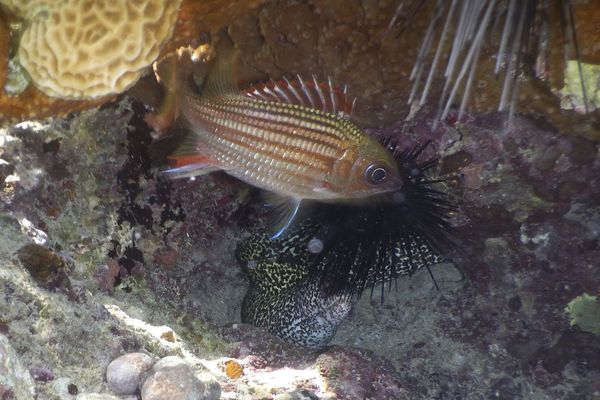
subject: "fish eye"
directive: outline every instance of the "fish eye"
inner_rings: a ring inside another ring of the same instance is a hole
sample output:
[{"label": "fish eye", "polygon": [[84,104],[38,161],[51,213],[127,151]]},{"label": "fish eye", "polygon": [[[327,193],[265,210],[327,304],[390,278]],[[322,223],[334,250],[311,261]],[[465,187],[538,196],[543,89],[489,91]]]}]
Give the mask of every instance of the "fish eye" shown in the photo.
[{"label": "fish eye", "polygon": [[365,171],[365,178],[369,183],[374,184],[379,184],[385,181],[387,176],[387,172],[385,168],[380,165],[376,164],[370,164]]}]

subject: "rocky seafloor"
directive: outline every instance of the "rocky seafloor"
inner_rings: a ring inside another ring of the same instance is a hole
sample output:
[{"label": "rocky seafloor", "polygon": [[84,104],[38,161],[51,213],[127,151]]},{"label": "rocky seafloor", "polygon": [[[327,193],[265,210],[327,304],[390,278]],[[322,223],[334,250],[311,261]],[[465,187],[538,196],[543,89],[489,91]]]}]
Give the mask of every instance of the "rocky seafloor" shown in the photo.
[{"label": "rocky seafloor", "polygon": [[[432,132],[425,124],[429,117],[425,109],[409,122],[401,122],[377,133],[399,137],[406,145],[429,138],[434,139],[444,173],[459,172],[462,178],[448,188],[461,209],[453,218],[460,244],[453,255],[457,265],[443,264],[431,269],[441,290],[437,291],[426,271],[398,281],[381,304],[378,296],[363,295],[340,327],[330,346],[316,353],[281,341],[256,328],[239,323],[240,305],[248,284],[234,257],[235,247],[262,218],[253,190],[220,173],[192,181],[166,181],[151,158],[162,151],[154,149],[143,119],[143,109],[126,97],[99,110],[43,124],[24,123],[2,131],[2,179],[0,329],[2,336],[0,389],[6,399],[111,398],[105,371],[112,359],[129,352],[144,352],[154,358],[177,355],[196,369],[211,374],[221,384],[221,398],[445,398],[550,398],[577,399],[598,397],[600,379],[598,321],[594,319],[594,301],[578,319],[593,319],[576,325],[565,307],[585,293],[596,297],[599,288],[598,241],[600,211],[599,158],[596,144],[559,133],[530,119],[517,116],[505,130],[506,115],[497,113],[473,117],[459,125],[445,125]],[[225,363],[234,359],[244,369],[240,377],[229,377]]]},{"label": "rocky seafloor", "polygon": [[[397,64],[387,82],[408,90],[407,70],[413,63],[393,46],[397,37],[385,39],[383,54],[375,45],[378,33],[368,34],[369,21],[380,25],[393,6],[369,14],[369,4],[341,9],[317,0],[309,5],[275,1],[237,22],[229,32],[255,75],[300,72],[339,64],[336,54],[347,59],[334,74],[337,81],[348,82],[351,92],[367,94],[371,102],[359,99],[357,114],[374,135],[394,138],[402,148],[432,140],[426,155],[440,158],[437,174],[454,177],[445,184],[459,211],[452,216],[457,246],[447,254],[456,262],[432,267],[438,291],[426,270],[398,280],[380,301],[378,289],[359,298],[327,348],[315,352],[289,344],[240,321],[241,303],[250,283],[235,259],[235,247],[265,221],[256,191],[220,172],[192,180],[170,181],[160,174],[166,156],[176,145],[172,139],[156,141],[144,119],[147,107],[125,95],[96,109],[49,121],[27,122],[0,129],[0,399],[127,399],[174,398],[210,398],[248,399],[600,399],[600,170],[598,110],[580,116],[569,110],[560,128],[543,115],[517,113],[510,122],[506,113],[483,111],[447,120],[432,130],[435,108],[427,106],[409,113],[399,94],[383,86],[378,65]],[[180,392],[154,384],[162,376],[181,380]],[[110,362],[130,353],[135,360],[121,366]],[[308,29],[285,23],[293,14]],[[525,111],[538,110],[546,103],[533,101]],[[361,63],[367,54],[378,63]]]}]

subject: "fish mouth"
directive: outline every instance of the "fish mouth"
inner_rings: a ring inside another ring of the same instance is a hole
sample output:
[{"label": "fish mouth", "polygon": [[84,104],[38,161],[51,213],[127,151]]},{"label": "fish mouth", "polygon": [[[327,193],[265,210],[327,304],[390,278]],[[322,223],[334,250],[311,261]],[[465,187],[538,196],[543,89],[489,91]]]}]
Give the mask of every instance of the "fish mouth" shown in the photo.
[{"label": "fish mouth", "polygon": [[384,194],[400,192],[404,187],[404,182],[401,177],[397,176],[391,176],[384,184],[380,185],[372,185],[370,189],[365,190],[363,198],[372,198],[373,196],[384,195]]},{"label": "fish mouth", "polygon": [[403,179],[399,176],[395,176],[393,175],[389,180],[387,183],[385,192],[393,192],[401,190],[404,186],[404,184]]},{"label": "fish mouth", "polygon": [[404,182],[402,177],[394,174],[390,176],[384,183],[378,185],[373,183],[368,189],[364,191],[366,197],[372,195],[394,192],[402,190],[404,186]]}]

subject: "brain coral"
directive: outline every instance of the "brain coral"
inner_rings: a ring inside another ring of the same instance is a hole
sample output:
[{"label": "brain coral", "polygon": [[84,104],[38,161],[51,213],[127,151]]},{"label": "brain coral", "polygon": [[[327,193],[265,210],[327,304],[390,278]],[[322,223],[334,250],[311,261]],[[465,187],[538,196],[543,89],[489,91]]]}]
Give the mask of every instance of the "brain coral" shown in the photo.
[{"label": "brain coral", "polygon": [[162,47],[169,38],[177,19],[177,13],[181,0],[3,0],[2,4],[15,14],[29,22],[23,33],[18,52],[18,59],[30,75],[35,85],[48,95],[64,98],[93,98],[121,92],[137,81],[144,69],[157,58]]}]

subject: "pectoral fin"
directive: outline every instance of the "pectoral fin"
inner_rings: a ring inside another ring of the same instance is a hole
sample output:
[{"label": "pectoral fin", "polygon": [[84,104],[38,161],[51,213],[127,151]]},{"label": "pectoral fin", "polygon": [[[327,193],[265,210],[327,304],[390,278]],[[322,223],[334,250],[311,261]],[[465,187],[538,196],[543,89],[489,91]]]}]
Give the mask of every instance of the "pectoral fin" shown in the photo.
[{"label": "pectoral fin", "polygon": [[271,225],[271,234],[270,239],[274,240],[280,237],[290,226],[293,221],[297,216],[299,212],[302,199],[291,197],[283,197],[272,194],[268,196],[267,205],[273,208],[272,210]]}]

